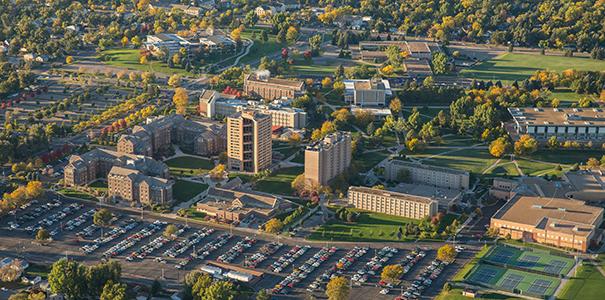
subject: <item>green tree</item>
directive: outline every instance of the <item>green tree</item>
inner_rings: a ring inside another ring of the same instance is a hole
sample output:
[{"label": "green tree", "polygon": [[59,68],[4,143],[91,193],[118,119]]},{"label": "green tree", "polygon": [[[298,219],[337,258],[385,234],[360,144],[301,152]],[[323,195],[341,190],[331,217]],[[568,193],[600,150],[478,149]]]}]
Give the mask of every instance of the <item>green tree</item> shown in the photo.
[{"label": "green tree", "polygon": [[311,36],[308,41],[312,52],[315,55],[319,54],[320,48],[321,50],[322,37],[320,34],[316,34],[316,35]]},{"label": "green tree", "polygon": [[103,290],[105,283],[109,281],[112,281],[116,283],[120,282],[121,278],[121,265],[116,261],[111,261],[109,262],[96,264],[91,266],[86,269],[85,276],[87,285],[87,289],[88,293],[94,297],[99,297]]},{"label": "green tree", "polygon": [[41,228],[37,231],[35,239],[38,241],[43,242],[47,241],[50,239],[50,235],[46,229],[45,228]]},{"label": "green tree", "polygon": [[224,281],[216,281],[210,285],[206,290],[202,300],[230,300],[234,299],[235,293],[234,285],[230,282]]},{"label": "green tree", "polygon": [[163,235],[167,238],[172,238],[173,236],[178,230],[177,226],[173,224],[169,224],[165,229]]},{"label": "green tree", "polygon": [[266,289],[262,289],[257,293],[256,300],[269,300],[271,298],[269,294]]},{"label": "green tree", "polygon": [[107,281],[107,282],[104,286],[102,292],[100,296],[100,300],[126,300],[127,298],[127,285],[122,283],[115,283],[112,281]]},{"label": "green tree", "polygon": [[440,52],[435,52],[432,57],[432,61],[431,59],[433,71],[436,75],[445,74],[448,72],[448,65],[447,67],[448,61],[447,57],[444,53]]},{"label": "green tree", "polygon": [[86,281],[85,276],[86,268],[75,261],[63,258],[53,264],[50,272],[48,276],[48,280],[51,292],[56,294],[59,293],[63,294],[68,299],[80,299],[85,298],[86,290]]},{"label": "green tree", "polygon": [[100,210],[96,212],[93,216],[93,223],[98,226],[105,227],[109,226],[111,223],[112,218],[113,220],[113,215],[109,210],[105,208],[101,208]]}]

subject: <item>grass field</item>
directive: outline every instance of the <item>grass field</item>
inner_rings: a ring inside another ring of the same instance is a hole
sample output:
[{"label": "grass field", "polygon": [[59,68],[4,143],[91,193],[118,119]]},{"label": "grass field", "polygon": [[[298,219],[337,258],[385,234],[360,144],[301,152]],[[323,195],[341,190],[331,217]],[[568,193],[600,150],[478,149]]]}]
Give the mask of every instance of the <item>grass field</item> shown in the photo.
[{"label": "grass field", "polygon": [[[427,149],[418,154],[411,154],[407,156],[418,158],[423,158],[422,163],[464,170],[474,173],[481,174],[483,170],[492,165],[497,160],[489,154],[487,149],[463,149],[443,154],[440,154],[451,150],[445,149]],[[437,155],[434,157],[430,157],[433,155]]]},{"label": "grass field", "polygon": [[[573,259],[559,256],[553,255],[546,251],[535,249],[532,251],[524,251],[518,248],[498,245],[484,257],[484,260],[515,266],[525,269],[539,271],[549,273],[557,276],[561,274],[565,275],[570,271],[574,263]],[[553,268],[553,264],[557,264],[561,267]]]},{"label": "grass field", "polygon": [[566,300],[579,299],[602,299],[605,288],[605,277],[599,272],[595,266],[586,264],[579,267],[578,270],[577,275],[572,278],[563,288],[557,298]]},{"label": "grass field", "polygon": [[[486,284],[497,289],[501,289],[506,291],[519,290],[524,294],[544,295],[549,296],[553,294],[560,283],[560,280],[554,277],[546,276],[533,273],[525,272],[513,269],[506,269],[495,266],[483,264],[478,264],[473,271],[466,279],[470,282],[480,284]],[[532,288],[532,287],[536,281],[542,281],[546,284],[545,287],[542,291],[538,292]],[[512,277],[516,277],[517,281],[516,284],[508,285]]]},{"label": "grass field", "polygon": [[177,203],[188,201],[195,196],[207,189],[208,185],[201,183],[192,182],[183,180],[176,180],[176,181],[173,187],[173,195]]},{"label": "grass field", "polygon": [[547,56],[526,54],[506,53],[490,60],[479,64],[471,68],[462,71],[461,73],[464,77],[481,80],[500,80],[504,82],[521,81],[530,76],[538,70],[550,70],[560,72],[567,69],[588,70],[600,71],[605,69],[605,61],[594,60],[589,58],[577,57]]},{"label": "grass field", "polygon": [[56,191],[64,196],[78,198],[87,200],[98,201],[98,199],[92,195],[84,192],[71,189],[67,188],[63,188]]},{"label": "grass field", "polygon": [[380,162],[389,156],[389,153],[386,151],[377,151],[371,152],[364,153],[358,157],[353,159],[359,168],[359,173],[363,173],[367,172],[376,166]]},{"label": "grass field", "polygon": [[284,168],[279,170],[267,177],[255,183],[254,189],[262,192],[278,194],[283,195],[292,195],[293,191],[291,187],[291,183],[295,178],[295,177],[304,172],[304,167],[291,167],[289,168]]},{"label": "grass field", "polygon": [[408,239],[404,237],[398,240],[397,234],[399,226],[405,223],[418,223],[418,220],[388,215],[384,214],[355,210],[361,214],[355,223],[346,223],[339,220],[333,220],[329,221],[309,236],[308,239],[313,240],[357,241],[364,242],[395,241],[408,241],[414,239]]},{"label": "grass field", "polygon": [[[462,295],[462,289],[453,289],[446,293],[444,291],[434,299],[439,300],[467,300],[471,298]],[[494,293],[486,293],[474,298],[475,299],[494,299],[507,300],[511,300],[524,299],[522,298],[512,297],[500,294]]]},{"label": "grass field", "polygon": [[193,74],[181,68],[170,68],[166,63],[155,60],[149,60],[148,64],[143,65],[139,63],[139,49],[112,49],[108,50],[102,51],[99,57],[106,64],[117,67],[126,68],[132,70],[142,71],[157,72],[171,75],[176,73],[185,76],[193,76]]},{"label": "grass field", "polygon": [[171,173],[175,175],[190,176],[196,176],[201,175],[206,173],[214,167],[214,163],[210,160],[202,158],[190,156],[181,156],[164,161],[168,166]]},{"label": "grass field", "polygon": [[102,180],[98,180],[94,182],[90,184],[89,183],[89,188],[90,187],[96,190],[101,191],[107,191],[108,187],[108,186],[107,182],[101,181]]},{"label": "grass field", "polygon": [[[264,56],[269,56],[281,50],[285,46],[277,42],[276,36],[272,34],[268,34],[268,41],[264,42],[260,40],[262,31],[260,30],[245,30],[240,36],[245,39],[250,39],[254,41],[254,44],[251,48],[249,53],[240,60],[240,64],[249,64],[254,62]],[[253,32],[256,32],[256,38],[253,38]]]}]

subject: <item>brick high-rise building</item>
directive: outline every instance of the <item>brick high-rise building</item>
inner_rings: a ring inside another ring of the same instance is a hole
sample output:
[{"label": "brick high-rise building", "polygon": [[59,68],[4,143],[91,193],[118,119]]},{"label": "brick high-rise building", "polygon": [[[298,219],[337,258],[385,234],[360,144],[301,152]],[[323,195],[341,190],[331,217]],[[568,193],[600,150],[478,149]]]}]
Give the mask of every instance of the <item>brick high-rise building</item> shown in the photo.
[{"label": "brick high-rise building", "polygon": [[235,171],[257,173],[270,167],[272,160],[271,116],[252,111],[241,111],[227,118],[227,141],[228,169]]},{"label": "brick high-rise building", "polygon": [[308,146],[305,151],[305,171],[304,175],[306,180],[323,185],[346,170],[350,165],[352,153],[351,152],[351,134],[348,132],[337,132],[326,135],[322,140]]}]

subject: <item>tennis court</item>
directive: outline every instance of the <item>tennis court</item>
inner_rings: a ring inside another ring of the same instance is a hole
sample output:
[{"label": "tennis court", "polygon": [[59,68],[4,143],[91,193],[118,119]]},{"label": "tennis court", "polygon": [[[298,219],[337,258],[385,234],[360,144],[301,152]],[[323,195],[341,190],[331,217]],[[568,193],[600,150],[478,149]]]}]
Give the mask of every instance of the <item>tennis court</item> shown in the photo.
[{"label": "tennis court", "polygon": [[533,248],[528,248],[522,249],[515,247],[504,245],[497,245],[484,259],[495,263],[514,266],[532,271],[539,271],[544,272],[558,276],[560,274],[566,274],[572,269],[574,262],[571,258],[554,255],[547,251]]},{"label": "tennis court", "polygon": [[[484,286],[486,285],[494,289],[523,294],[533,295],[537,297],[550,296],[553,294],[560,283],[560,279],[554,276],[549,276],[533,273],[530,271],[523,271],[515,269],[507,269],[490,264],[480,263],[475,266],[467,278],[467,282]],[[534,261],[534,258],[528,258],[527,261]]]}]

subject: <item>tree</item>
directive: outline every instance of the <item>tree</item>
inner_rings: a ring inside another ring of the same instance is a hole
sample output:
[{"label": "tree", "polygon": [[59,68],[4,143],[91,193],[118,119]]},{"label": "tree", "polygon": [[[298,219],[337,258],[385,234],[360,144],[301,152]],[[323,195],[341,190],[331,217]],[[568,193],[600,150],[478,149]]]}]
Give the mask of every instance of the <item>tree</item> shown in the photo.
[{"label": "tree", "polygon": [[237,43],[241,42],[241,34],[243,30],[241,27],[240,27],[233,29],[230,34],[231,38],[232,39]]},{"label": "tree", "polygon": [[160,282],[156,279],[152,282],[152,285],[150,291],[150,292],[152,296],[156,296],[158,293],[162,291],[162,286]]},{"label": "tree", "polygon": [[449,244],[445,244],[438,249],[437,255],[437,259],[446,262],[452,262],[456,256],[456,252],[453,246]]},{"label": "tree", "polygon": [[179,87],[181,84],[181,76],[177,74],[174,74],[170,76],[168,80],[168,85],[174,88]]},{"label": "tree", "polygon": [[322,79],[322,87],[325,88],[330,88],[332,86],[332,82],[333,83],[331,78],[329,77],[324,77],[326,78]]},{"label": "tree", "polygon": [[101,294],[99,299],[102,300],[126,300],[127,298],[127,285],[122,283],[115,283],[112,281],[106,281],[108,282],[104,285],[103,290]]},{"label": "tree", "polygon": [[178,228],[177,226],[173,224],[169,224],[165,229],[163,233],[164,237],[169,238],[173,238],[176,233],[177,231],[178,233]]},{"label": "tree", "polygon": [[61,293],[68,299],[83,299],[86,290],[85,267],[75,261],[63,258],[53,264],[50,272],[48,276],[48,280],[51,292],[56,294]]},{"label": "tree", "polygon": [[66,63],[68,64],[72,64],[74,63],[74,59],[73,56],[67,56],[66,59]]},{"label": "tree", "polygon": [[150,72],[145,72],[141,74],[141,78],[143,83],[145,84],[149,84],[154,82],[155,80],[155,74]]},{"label": "tree", "polygon": [[142,42],[140,38],[141,37],[135,36],[133,37],[132,37],[131,41],[132,45],[136,48],[140,47],[142,44]]},{"label": "tree", "polygon": [[31,199],[41,197],[44,191],[42,184],[42,182],[38,181],[31,181],[27,183],[25,190],[27,197]]},{"label": "tree", "polygon": [[391,65],[398,66],[401,64],[402,58],[400,54],[400,48],[397,46],[393,45],[386,48],[385,53],[387,57],[388,61]]},{"label": "tree", "polygon": [[399,98],[395,98],[390,102],[389,107],[390,109],[394,116],[395,115],[399,115],[400,112],[402,108],[402,104]]},{"label": "tree", "polygon": [[140,55],[139,62],[140,64],[144,65],[148,64],[148,59],[146,55],[142,55],[141,57]]},{"label": "tree", "polygon": [[50,235],[46,229],[44,228],[40,228],[37,232],[35,237],[37,241],[44,242],[49,240],[50,239]]},{"label": "tree", "polygon": [[262,289],[257,293],[256,300],[270,300],[271,297],[270,296],[266,289]]},{"label": "tree", "polygon": [[548,139],[547,143],[549,148],[554,149],[558,147],[559,145],[559,144],[558,140],[556,136],[552,136]]},{"label": "tree", "polygon": [[215,281],[207,288],[203,297],[202,296],[202,300],[232,300],[235,295],[234,287],[233,283],[226,281]]},{"label": "tree", "polygon": [[175,93],[173,97],[173,102],[176,108],[176,112],[179,114],[184,114],[186,113],[186,109],[188,105],[189,97],[186,89],[182,88],[175,88]]},{"label": "tree", "polygon": [[536,151],[538,147],[538,142],[533,138],[529,135],[525,134],[520,136],[519,140],[516,141],[514,145],[514,150],[517,155],[525,155],[530,154]]},{"label": "tree", "polygon": [[129,41],[128,37],[126,36],[124,36],[121,40],[121,44],[123,48],[124,48],[128,45]]},{"label": "tree", "polygon": [[129,80],[133,82],[138,80],[140,77],[138,73],[134,72],[130,72],[129,75]]},{"label": "tree", "polygon": [[19,259],[15,259],[10,263],[5,265],[1,268],[0,269],[0,281],[5,282],[13,282],[20,278],[22,274],[23,269],[22,266],[22,261]]},{"label": "tree", "polygon": [[279,232],[283,227],[284,225],[282,221],[276,218],[273,218],[268,221],[265,224],[264,228],[266,232],[275,234]]},{"label": "tree", "polygon": [[404,272],[403,267],[400,265],[389,265],[384,267],[382,272],[381,275],[381,280],[394,284],[399,281]]},{"label": "tree", "polygon": [[309,41],[309,45],[311,49],[312,54],[314,55],[318,55],[320,51],[321,47],[322,40],[322,36],[320,34],[316,34],[312,36],[311,36],[308,41]]},{"label": "tree", "polygon": [[588,168],[596,168],[600,166],[600,161],[593,157],[590,157],[587,161],[586,165],[587,165]]},{"label": "tree", "polygon": [[489,146],[489,152],[492,156],[497,157],[502,157],[506,152],[510,146],[510,145],[506,138],[502,137],[499,138],[491,142]]},{"label": "tree", "polygon": [[98,226],[102,227],[106,227],[110,225],[113,217],[113,215],[109,210],[105,208],[101,208],[100,210],[96,212],[93,216],[93,223]]},{"label": "tree", "polygon": [[444,74],[448,72],[447,66],[448,62],[447,56],[444,53],[440,52],[435,52],[432,57],[432,61],[431,59],[433,71],[436,75]]},{"label": "tree", "polygon": [[328,283],[326,287],[326,294],[329,300],[345,300],[349,298],[350,290],[349,282],[347,278],[340,276],[338,276],[331,279]]},{"label": "tree", "polygon": [[269,38],[268,39],[268,34],[266,30],[262,30],[261,36],[261,40],[265,43],[267,42]]},{"label": "tree", "polygon": [[96,264],[86,268],[85,273],[85,278],[87,286],[86,288],[89,295],[93,296],[93,298],[98,298],[103,291],[104,285],[109,281],[118,283],[121,279],[121,265],[116,261],[108,261],[110,262]]},{"label": "tree", "polygon": [[46,298],[46,294],[43,292],[42,291],[38,292],[33,292],[33,291],[28,295],[27,300],[45,300]]},{"label": "tree", "polygon": [[293,26],[290,26],[287,30],[286,36],[286,40],[289,44],[293,44],[297,41],[299,34],[298,30]]},{"label": "tree", "polygon": [[224,164],[217,164],[213,169],[209,171],[209,175],[212,179],[219,180],[224,178],[225,174],[226,168]]}]

